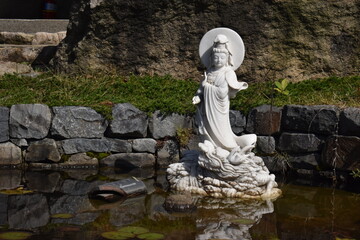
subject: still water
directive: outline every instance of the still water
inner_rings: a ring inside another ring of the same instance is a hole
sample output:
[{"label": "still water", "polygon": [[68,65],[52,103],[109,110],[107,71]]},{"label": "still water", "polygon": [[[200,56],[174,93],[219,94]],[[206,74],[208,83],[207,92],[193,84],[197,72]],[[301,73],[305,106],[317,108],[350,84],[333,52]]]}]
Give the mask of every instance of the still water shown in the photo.
[{"label": "still water", "polygon": [[[18,170],[1,169],[0,175],[0,234],[10,231],[19,231],[32,234],[25,239],[33,239],[103,240],[102,233],[110,231],[116,231],[125,226],[136,226],[146,228],[149,232],[162,234],[164,239],[180,240],[205,239],[314,239],[318,240],[339,239],[360,239],[360,192],[345,191],[330,187],[317,187],[286,182],[279,183],[284,195],[274,201],[236,201],[232,199],[192,198],[197,207],[194,211],[187,213],[172,213],[165,210],[163,204],[169,194],[166,190],[167,184],[164,174],[155,174],[151,171],[139,171],[131,174],[143,179],[148,189],[148,194],[112,202],[107,202],[90,199],[87,194],[93,187],[104,183],[110,180],[117,180],[130,177],[130,175],[120,174],[112,169],[105,170],[100,173],[96,170],[77,170],[60,172],[46,171],[22,172]],[[17,191],[4,191],[4,189],[17,189]],[[134,237],[120,239],[140,239]]]}]

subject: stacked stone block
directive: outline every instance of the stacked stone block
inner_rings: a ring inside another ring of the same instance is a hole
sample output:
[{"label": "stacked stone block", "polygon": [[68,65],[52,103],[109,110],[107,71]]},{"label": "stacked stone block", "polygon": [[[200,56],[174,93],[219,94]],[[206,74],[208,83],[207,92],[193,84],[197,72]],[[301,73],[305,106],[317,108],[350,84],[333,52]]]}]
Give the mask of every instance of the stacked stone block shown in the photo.
[{"label": "stacked stone block", "polygon": [[[161,166],[166,167],[169,163],[179,161],[179,148],[176,138],[176,129],[192,126],[192,118],[176,114],[167,116],[157,112],[150,116],[128,103],[114,105],[112,112],[114,117],[110,122],[94,110],[88,107],[74,106],[54,107],[50,108],[42,104],[24,104],[14,105],[10,108],[0,107],[0,165],[17,165],[26,163],[35,168],[66,168],[81,165],[126,167],[137,168]],[[97,153],[108,153],[108,157],[97,161],[83,153],[88,152]],[[66,156],[71,155],[70,160]]]},{"label": "stacked stone block", "polygon": [[[41,104],[24,104],[14,105],[10,108],[0,106],[0,165],[17,165],[26,163],[33,167],[54,168],[68,167],[81,165],[104,166],[111,166],[127,168],[167,167],[171,163],[178,162],[181,157],[180,148],[176,138],[177,129],[194,128],[194,117],[179,115],[174,113],[166,115],[157,111],[150,116],[128,103],[113,105],[112,120],[108,120],[91,108],[77,106],[51,107]],[[292,169],[299,171],[312,173],[323,170],[327,171],[331,170],[352,171],[360,167],[360,108],[352,108],[340,109],[334,106],[323,105],[313,106],[287,105],[282,108],[268,105],[262,105],[251,110],[247,117],[238,111],[230,111],[230,121],[235,134],[254,133],[258,135],[256,153],[263,157],[265,163],[271,171],[277,172]],[[200,140],[197,134],[189,140],[189,149],[194,150]],[[87,152],[98,153],[107,153],[107,157],[100,160],[86,155]]]}]

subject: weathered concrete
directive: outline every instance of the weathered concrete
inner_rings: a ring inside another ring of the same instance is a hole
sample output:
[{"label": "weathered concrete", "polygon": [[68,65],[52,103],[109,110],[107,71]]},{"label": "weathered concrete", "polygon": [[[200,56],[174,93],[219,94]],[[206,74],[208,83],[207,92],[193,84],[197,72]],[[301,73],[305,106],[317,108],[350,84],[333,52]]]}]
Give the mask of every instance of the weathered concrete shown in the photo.
[{"label": "weathered concrete", "polygon": [[66,31],[69,20],[65,19],[0,19],[0,27],[1,31],[12,32],[32,33],[43,32],[55,33],[57,32]]}]

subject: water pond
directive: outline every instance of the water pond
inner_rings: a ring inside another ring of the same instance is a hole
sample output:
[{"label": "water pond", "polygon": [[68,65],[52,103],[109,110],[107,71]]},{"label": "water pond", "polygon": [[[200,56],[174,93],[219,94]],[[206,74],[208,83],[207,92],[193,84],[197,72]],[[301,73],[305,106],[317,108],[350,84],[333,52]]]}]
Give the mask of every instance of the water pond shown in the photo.
[{"label": "water pond", "polygon": [[231,199],[193,198],[196,209],[187,213],[176,213],[167,211],[163,206],[168,195],[165,174],[155,174],[151,171],[139,171],[131,174],[143,178],[148,190],[147,194],[111,202],[100,201],[87,197],[90,189],[109,180],[113,181],[129,177],[129,174],[121,174],[110,168],[99,173],[96,169],[65,171],[32,171],[23,172],[19,170],[0,169],[0,239],[52,239],[83,240],[126,239],[170,239],[174,240],[205,239],[310,239],[360,239],[360,192],[342,190],[328,186],[313,186],[286,181],[279,183],[284,195],[274,201],[243,201]]}]

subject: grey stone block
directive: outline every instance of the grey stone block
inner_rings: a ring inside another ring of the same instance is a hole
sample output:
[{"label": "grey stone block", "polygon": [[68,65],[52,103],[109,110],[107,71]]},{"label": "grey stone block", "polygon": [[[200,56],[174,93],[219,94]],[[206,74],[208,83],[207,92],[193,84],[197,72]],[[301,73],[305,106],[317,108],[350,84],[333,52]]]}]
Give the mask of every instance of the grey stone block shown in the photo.
[{"label": "grey stone block", "polygon": [[73,139],[68,139],[60,141],[60,143],[65,154],[71,154],[89,152],[109,152],[111,147],[111,143],[106,139],[92,139],[77,138]]},{"label": "grey stone block", "polygon": [[163,167],[167,167],[169,164],[179,162],[179,154],[180,156],[179,150],[179,146],[177,142],[173,140],[168,140],[164,142],[163,146],[160,147],[157,152],[157,162],[158,166]]},{"label": "grey stone block", "polygon": [[78,153],[73,155],[68,159],[68,160],[63,163],[59,163],[60,167],[69,168],[71,168],[81,166],[89,166],[98,167],[99,163],[98,164],[98,159],[87,156],[87,154],[85,153]]},{"label": "grey stone block", "polygon": [[145,138],[141,139],[134,139],[132,143],[132,147],[135,153],[136,152],[144,152],[155,153],[156,151],[156,147],[157,141],[151,138]]},{"label": "grey stone block", "polygon": [[53,162],[59,162],[61,158],[60,151],[59,153],[58,147],[55,140],[47,138],[39,141],[32,142],[27,149],[25,157],[26,162],[40,162],[44,161],[49,160]]},{"label": "grey stone block", "polygon": [[62,138],[102,138],[107,127],[107,122],[102,115],[101,115],[94,110],[88,107],[68,106],[63,107],[53,107],[54,117],[52,122],[51,131],[51,135]]},{"label": "grey stone block", "polygon": [[275,141],[274,137],[270,136],[257,136],[256,150],[261,153],[266,154],[271,154],[275,152],[275,146],[276,148]]},{"label": "grey stone block", "polygon": [[175,137],[177,129],[186,128],[192,128],[192,122],[193,124],[192,118],[187,116],[181,115],[174,113],[170,115],[165,115],[160,112],[161,111],[156,111],[150,120],[149,127],[151,134],[154,139],[161,139],[167,137]]},{"label": "grey stone block", "polygon": [[246,119],[245,115],[243,115],[240,111],[230,110],[229,113],[230,122],[232,130],[236,135],[238,135],[243,132],[246,126]]},{"label": "grey stone block", "polygon": [[297,105],[288,105],[284,107],[282,117],[282,126],[283,130],[293,132],[310,133],[314,133],[328,135],[336,134],[338,129],[338,124],[340,112],[338,108],[334,106],[328,105],[307,106]]},{"label": "grey stone block", "polygon": [[262,158],[266,167],[267,167],[270,172],[273,172],[286,173],[290,167],[287,159],[283,157],[281,157],[274,155],[276,156],[263,156]]},{"label": "grey stone block", "polygon": [[271,135],[280,131],[281,122],[282,114],[282,108],[276,107],[277,106],[266,105],[262,105],[260,106],[255,108],[251,110],[248,116],[248,119],[246,127],[246,131],[252,133],[263,135]]},{"label": "grey stone block", "polygon": [[314,170],[318,169],[320,160],[320,154],[316,153],[313,153],[309,154],[289,156],[289,160],[288,160],[292,168],[297,169],[301,169]]},{"label": "grey stone block", "polygon": [[360,168],[360,138],[355,136],[330,136],[326,141],[322,154],[322,158],[321,163],[329,169],[333,169],[334,168],[347,171],[352,171]]},{"label": "grey stone block", "polygon": [[17,146],[10,142],[5,142],[7,143],[1,143],[0,146],[0,165],[16,165],[22,163],[22,156],[21,149]]},{"label": "grey stone block", "polygon": [[109,151],[115,153],[127,153],[132,152],[132,145],[130,141],[126,140],[119,139],[107,138],[107,140],[109,143]]},{"label": "grey stone block", "polygon": [[320,151],[321,149],[321,141],[317,136],[313,134],[295,133],[282,133],[279,140],[278,149],[281,151],[289,152],[294,153],[303,153]]},{"label": "grey stone block", "polygon": [[10,137],[15,138],[36,139],[40,139],[45,138],[48,134],[50,127],[52,114],[50,109],[48,106],[41,104],[20,104],[18,105],[13,105],[10,110],[10,121],[9,119],[10,127]]},{"label": "grey stone block", "polygon": [[10,112],[9,108],[5,107],[0,107],[0,142],[5,142],[9,140],[9,112]]},{"label": "grey stone block", "polygon": [[120,104],[117,104],[113,107],[112,112],[113,119],[110,124],[109,135],[113,137],[126,138],[139,138],[146,137],[147,133],[148,124],[147,115],[132,105],[128,103],[124,103]]},{"label": "grey stone block", "polygon": [[352,107],[351,108],[347,108],[342,111],[340,115],[339,128],[339,134],[341,135],[352,136],[356,136],[360,137],[360,108],[356,108]]},{"label": "grey stone block", "polygon": [[155,157],[153,154],[147,153],[120,153],[118,154],[113,154],[105,158],[100,160],[100,166],[117,167],[126,170],[130,170],[135,168],[139,168],[154,167],[155,165]]}]

